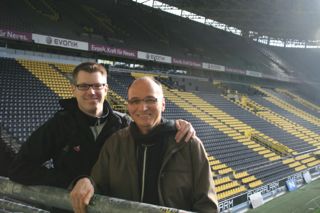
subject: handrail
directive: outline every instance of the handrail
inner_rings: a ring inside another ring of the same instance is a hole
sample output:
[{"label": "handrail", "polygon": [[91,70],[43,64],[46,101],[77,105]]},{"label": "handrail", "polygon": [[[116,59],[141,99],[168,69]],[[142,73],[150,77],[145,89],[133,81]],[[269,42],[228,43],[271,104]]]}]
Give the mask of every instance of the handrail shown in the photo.
[{"label": "handrail", "polygon": [[[14,199],[22,200],[25,202],[30,202],[34,204],[38,204],[43,205],[50,207],[58,208],[66,210],[72,210],[72,209],[69,197],[69,192],[65,189],[48,186],[28,186],[13,182],[8,179],[8,178],[0,176],[0,194]],[[87,208],[87,213],[100,213],[104,212],[121,213],[163,213],[167,212],[174,213],[188,213],[188,211],[165,207],[131,201],[115,198],[99,195],[95,195],[92,201]],[[1,202],[0,205],[1,208]]]},{"label": "handrail", "polygon": [[48,211],[44,210],[33,207],[29,205],[19,203],[4,199],[0,199],[0,212],[2,212],[1,209],[3,210],[3,209],[7,210],[5,212],[15,212],[32,213],[36,212],[39,213],[51,213]]}]

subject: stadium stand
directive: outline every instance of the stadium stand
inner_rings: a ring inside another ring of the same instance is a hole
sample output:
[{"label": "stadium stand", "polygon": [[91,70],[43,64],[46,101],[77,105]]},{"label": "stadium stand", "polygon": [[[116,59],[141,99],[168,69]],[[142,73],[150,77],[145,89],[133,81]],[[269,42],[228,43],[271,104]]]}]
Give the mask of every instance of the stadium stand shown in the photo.
[{"label": "stadium stand", "polygon": [[[204,71],[199,69],[191,68],[183,74],[170,74],[171,68],[178,69],[182,68],[150,61],[131,60],[113,56],[91,54],[78,51],[65,51],[69,54],[100,57],[115,61],[119,59],[129,63],[141,63],[145,68],[144,72],[131,69],[117,69],[111,65],[108,77],[109,90],[108,99],[114,109],[125,112],[128,85],[137,77],[147,75],[155,76],[162,84],[166,98],[166,110],[163,115],[169,119],[183,118],[191,122],[205,147],[212,171],[221,210],[228,212],[237,212],[238,208],[249,207],[249,196],[256,192],[261,192],[263,196],[270,197],[270,193],[281,193],[285,191],[285,181],[293,179],[300,185],[304,184],[303,174],[310,173],[313,179],[318,178],[320,173],[319,149],[320,145],[320,106],[318,80],[319,50],[302,50],[268,47],[231,34],[153,9],[129,0],[115,1],[95,0],[91,1],[15,0],[4,0],[0,12],[0,29],[10,29],[14,31],[29,32],[55,36],[114,47],[127,48],[184,58],[193,61],[203,61],[223,65],[227,68],[248,72],[255,71],[276,77],[273,82],[257,76],[235,75],[222,71]],[[0,98],[0,123],[1,127],[0,148],[0,176],[6,176],[9,163],[15,154],[31,133],[49,118],[59,109],[58,99],[72,97],[69,86],[73,64],[61,63],[62,60],[42,60],[25,58],[19,57],[0,57]],[[300,80],[292,85],[277,80],[278,76],[282,77],[295,76]],[[8,42],[0,37],[1,46],[10,45],[23,49],[18,42]],[[63,49],[56,47],[44,47],[45,51],[64,53]],[[29,49],[41,50],[40,45],[31,43]],[[264,80],[270,86],[256,85]],[[308,88],[312,88],[311,92],[306,92]]]},{"label": "stadium stand", "polygon": [[[239,100],[232,99],[218,90],[212,90],[215,92],[185,92],[170,78],[157,78],[163,83],[165,94],[167,98],[165,117],[172,119],[183,118],[188,120],[192,123],[203,142],[209,157],[210,164],[214,173],[213,181],[217,184],[218,197],[220,201],[242,193],[250,189],[282,179],[307,168],[315,165],[319,162],[311,153],[319,147],[319,131],[317,118],[312,115],[306,116],[307,112],[294,108],[296,113],[288,115],[288,109],[284,110],[268,101],[272,94],[275,100],[283,94],[269,89],[237,87],[233,84],[232,89],[236,88],[248,95],[247,102],[252,102],[249,106],[244,104]],[[21,143],[25,141],[29,134],[46,120],[58,109],[57,102],[59,98],[70,97],[68,75],[72,69],[73,65],[24,60],[17,60],[10,58],[1,58],[1,68],[3,76],[1,84],[3,93],[1,121],[4,129]],[[126,91],[128,86],[134,78],[143,75],[151,75],[147,73],[110,72],[108,81],[111,91],[118,97],[117,102],[126,100]],[[282,151],[274,144],[282,144]],[[308,122],[305,117],[311,119],[316,123]],[[252,135],[257,137],[247,137],[247,131]],[[14,83],[19,79],[19,84]],[[13,99],[8,97],[18,97]],[[260,141],[270,141],[265,143]]]},{"label": "stadium stand", "polygon": [[[0,137],[0,154],[1,152],[0,161],[0,176],[8,176],[8,170],[9,166],[13,159],[15,154],[10,148],[11,147],[7,145],[2,137]],[[2,129],[1,127],[1,131],[2,132]],[[1,133],[1,135],[3,134]]]},{"label": "stadium stand", "polygon": [[[173,55],[188,58],[192,60],[205,60],[212,63],[221,64],[233,68],[257,71],[278,76],[285,71],[262,53],[249,42],[238,37],[222,31],[214,30],[169,14],[161,13],[161,12],[133,2],[128,0],[120,1],[116,4],[112,1],[105,1],[97,0],[88,2],[84,1],[77,2],[73,1],[67,2],[45,0],[46,4],[41,6],[35,1],[22,1],[23,8],[18,2],[6,0],[6,7],[2,7],[3,13],[0,14],[2,20],[11,19],[18,24],[9,24],[6,22],[1,26],[14,30],[18,30],[43,34],[104,44],[115,45],[122,47],[138,49],[155,52],[166,55]],[[58,20],[53,20],[42,14],[44,13],[34,12],[35,8],[41,11],[48,6],[58,14]],[[24,20],[19,20],[13,15],[19,13]],[[202,38],[195,43],[193,38],[201,38]],[[88,33],[88,29],[92,29],[92,33]],[[125,18],[120,14],[126,14]],[[26,29],[27,25],[31,28]],[[100,8],[104,8],[103,12]]]},{"label": "stadium stand", "polygon": [[287,102],[309,113],[315,116],[319,116],[320,111],[320,107],[304,99],[303,99],[287,90],[281,89],[276,89],[276,90],[278,93],[279,98],[283,99]]},{"label": "stadium stand", "polygon": [[25,141],[27,136],[51,116],[53,112],[59,109],[56,103],[59,97],[54,93],[38,79],[30,73],[30,71],[17,62],[15,59],[7,58],[0,58],[0,64],[2,76],[1,80],[1,123],[3,123],[3,127],[16,138],[21,142]]},{"label": "stadium stand", "polygon": [[[319,64],[318,60],[320,53],[318,49],[295,49],[295,48],[287,50],[286,48],[281,48],[269,47],[268,49],[278,58],[279,58],[286,64],[288,64],[289,68],[300,80],[305,82],[296,88],[295,93],[300,95],[306,99],[314,103],[320,104],[320,97],[317,95],[313,95],[319,93],[319,86],[318,88],[320,78],[318,70]],[[314,92],[309,93],[313,90]]]}]

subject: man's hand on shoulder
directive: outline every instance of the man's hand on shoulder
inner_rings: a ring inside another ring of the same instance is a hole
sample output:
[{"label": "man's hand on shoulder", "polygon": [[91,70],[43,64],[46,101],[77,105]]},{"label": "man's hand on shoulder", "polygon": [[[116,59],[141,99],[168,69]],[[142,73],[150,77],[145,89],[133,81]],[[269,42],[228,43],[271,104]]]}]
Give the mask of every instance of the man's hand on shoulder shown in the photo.
[{"label": "man's hand on shoulder", "polygon": [[184,141],[187,142],[192,138],[196,137],[196,133],[195,130],[190,122],[180,119],[175,121],[176,125],[176,127],[178,131],[175,137],[176,142],[180,142],[183,138],[185,138]]}]

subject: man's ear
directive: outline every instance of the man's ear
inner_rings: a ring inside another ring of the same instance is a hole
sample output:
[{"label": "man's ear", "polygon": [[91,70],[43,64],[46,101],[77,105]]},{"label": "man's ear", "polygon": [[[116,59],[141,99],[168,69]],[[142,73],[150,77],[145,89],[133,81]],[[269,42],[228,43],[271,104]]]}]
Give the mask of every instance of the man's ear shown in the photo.
[{"label": "man's ear", "polygon": [[109,88],[107,83],[104,88],[105,92],[105,97],[104,97],[107,101],[108,96],[108,92]]},{"label": "man's ear", "polygon": [[76,86],[73,84],[71,84],[70,88],[72,93],[74,94],[75,90],[76,90]]},{"label": "man's ear", "polygon": [[166,111],[165,110],[165,98],[163,96],[162,101],[162,112]]}]

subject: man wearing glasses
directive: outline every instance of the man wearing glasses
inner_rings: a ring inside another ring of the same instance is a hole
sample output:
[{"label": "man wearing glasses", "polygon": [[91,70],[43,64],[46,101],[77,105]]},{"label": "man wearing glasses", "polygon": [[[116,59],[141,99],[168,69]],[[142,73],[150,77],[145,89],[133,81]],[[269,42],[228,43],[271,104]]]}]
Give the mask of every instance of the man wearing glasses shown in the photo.
[{"label": "man wearing glasses", "polygon": [[[108,90],[107,79],[107,72],[103,65],[91,62],[88,62],[77,65],[73,72],[73,79],[72,90],[75,98],[60,100],[60,104],[63,110],[56,112],[53,118],[50,119],[35,131],[22,146],[19,152],[13,162],[9,171],[9,176],[11,180],[24,184],[31,185],[47,185],[66,188],[74,179],[81,175],[89,175],[91,170],[99,155],[101,148],[106,140],[115,132],[122,128],[127,127],[130,122],[130,118],[126,115],[112,110],[105,98]],[[194,131],[191,125],[185,121],[180,120],[175,123],[180,130],[176,137],[178,142],[184,137],[188,140],[194,135]]]},{"label": "man wearing glasses", "polygon": [[133,120],[129,127],[120,130],[108,138],[101,151],[98,159],[92,170],[91,179],[88,176],[78,180],[70,194],[72,205],[75,212],[80,213],[84,212],[95,190],[100,194],[135,201],[205,213],[210,213],[217,212],[217,200],[214,188],[211,171],[206,155],[205,151],[200,140],[195,137],[188,143],[176,143],[174,137],[177,131],[173,122],[162,118],[162,113],[165,109],[165,102],[162,89],[161,84],[154,79],[149,77],[144,77],[134,81],[128,88],[128,110]]}]

